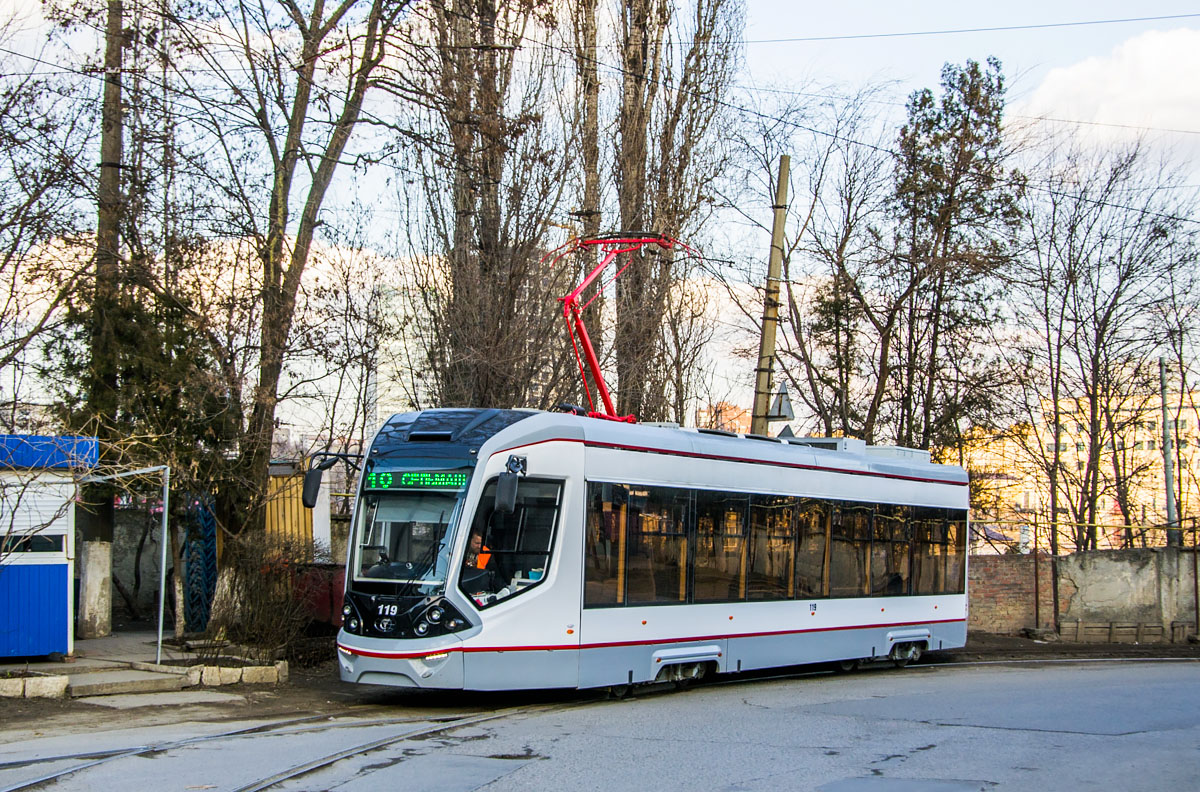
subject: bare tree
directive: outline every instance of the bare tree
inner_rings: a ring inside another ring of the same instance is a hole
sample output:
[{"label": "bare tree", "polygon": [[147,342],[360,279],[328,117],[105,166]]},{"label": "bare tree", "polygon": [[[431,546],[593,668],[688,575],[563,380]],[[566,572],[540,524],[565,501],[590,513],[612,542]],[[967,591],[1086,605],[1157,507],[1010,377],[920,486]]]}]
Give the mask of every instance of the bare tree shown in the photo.
[{"label": "bare tree", "polygon": [[[622,0],[618,30],[622,85],[619,99],[615,164],[619,220],[622,230],[687,237],[700,228],[714,202],[716,182],[726,162],[723,131],[732,107],[726,101],[738,63],[737,41],[742,27],[742,4],[734,0],[698,0],[677,20],[673,6],[663,0]],[[669,301],[684,277],[671,257],[645,252],[636,254],[616,288],[614,347],[618,412],[653,420],[666,416],[661,324]]]},{"label": "bare tree", "polygon": [[[34,368],[48,340],[66,319],[65,303],[86,277],[85,223],[79,196],[87,193],[86,174],[79,169],[92,134],[94,118],[87,107],[74,99],[72,83],[59,77],[41,75],[37,57],[28,60],[7,49],[0,59],[0,372],[4,372],[0,395],[8,425],[15,425],[22,410],[22,386],[27,372]],[[11,20],[0,21],[0,45],[7,44],[13,33]]]},{"label": "bare tree", "polygon": [[1194,208],[1172,188],[1172,170],[1150,160],[1145,149],[1135,146],[1123,150],[1088,152],[1075,148],[1055,152],[1046,160],[1045,175],[1029,195],[1027,252],[1013,282],[1022,341],[1014,358],[1021,375],[1030,431],[1026,449],[1048,478],[1049,507],[1055,523],[1061,511],[1074,525],[1068,537],[1076,549],[1096,548],[1101,498],[1111,498],[1128,526],[1137,514],[1136,483],[1148,473],[1149,458],[1135,452],[1135,443],[1155,437],[1148,424],[1157,425],[1157,356],[1169,347],[1171,331],[1182,318],[1176,291],[1196,264],[1195,236],[1187,219]]},{"label": "bare tree", "polygon": [[405,255],[415,263],[403,288],[408,309],[416,311],[406,325],[423,352],[416,362],[420,389],[439,406],[548,406],[564,398],[573,364],[562,355],[561,313],[555,301],[568,290],[573,269],[548,269],[542,260],[549,249],[576,159],[576,147],[563,144],[573,135],[577,118],[561,69],[555,68],[560,47],[521,48],[528,36],[551,35],[545,8],[539,3],[449,1],[422,6],[405,49],[411,75],[404,89],[419,109],[407,120],[410,145],[404,155]]},{"label": "bare tree", "polygon": [[280,388],[287,358],[298,293],[322,218],[322,208],[336,172],[348,162],[365,156],[349,147],[352,135],[364,119],[364,100],[374,91],[408,0],[345,0],[329,7],[319,1],[306,8],[286,0],[264,6],[233,0],[214,0],[181,8],[172,15],[172,30],[180,48],[175,62],[176,116],[193,140],[208,140],[209,161],[206,174],[228,212],[212,226],[212,232],[253,240],[260,290],[254,385],[248,393],[233,485],[223,488],[219,518],[228,529],[262,525],[262,512],[254,503],[265,491]]}]

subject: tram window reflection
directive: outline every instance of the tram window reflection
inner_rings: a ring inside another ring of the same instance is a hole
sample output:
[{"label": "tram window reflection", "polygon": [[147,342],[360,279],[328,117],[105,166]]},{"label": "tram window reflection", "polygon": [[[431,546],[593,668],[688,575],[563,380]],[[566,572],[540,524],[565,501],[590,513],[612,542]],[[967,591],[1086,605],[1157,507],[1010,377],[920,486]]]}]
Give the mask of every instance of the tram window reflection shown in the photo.
[{"label": "tram window reflection", "polygon": [[630,487],[628,491],[625,579],[625,602],[630,604],[672,602],[684,602],[687,598],[687,517],[690,494],[689,490],[660,487]]},{"label": "tram window reflection", "polygon": [[694,602],[729,601],[743,599],[745,590],[745,528],[749,500],[748,496],[730,493],[701,490],[696,492],[696,529],[693,570]]},{"label": "tram window reflection", "polygon": [[588,487],[588,509],[586,519],[586,546],[584,606],[598,606],[619,604],[623,602],[627,491],[623,485],[591,482]]},{"label": "tram window reflection", "polygon": [[870,565],[869,558],[871,542],[871,506],[867,504],[841,503],[834,507],[831,530],[830,597],[861,597],[869,592]]},{"label": "tram window reflection", "polygon": [[775,600],[791,598],[794,594],[792,582],[795,562],[796,498],[771,495],[756,495],[751,497],[747,559],[747,598],[751,600]]},{"label": "tram window reflection", "polygon": [[964,511],[950,510],[948,516],[947,523],[946,566],[943,593],[964,593],[966,550],[966,516]]},{"label": "tram window reflection", "polygon": [[830,507],[828,503],[811,499],[799,499],[798,520],[799,540],[795,560],[795,588],[793,596],[799,598],[826,597],[826,568],[830,514]]},{"label": "tram window reflection", "polygon": [[883,504],[876,507],[875,518],[874,539],[872,547],[872,593],[878,596],[892,596],[908,594],[910,589],[909,537],[911,530],[911,508],[905,505]]},{"label": "tram window reflection", "polygon": [[937,594],[942,592],[945,578],[945,562],[946,510],[937,508],[923,507],[914,507],[912,519],[914,543],[912,556],[913,566],[913,593],[923,595]]}]

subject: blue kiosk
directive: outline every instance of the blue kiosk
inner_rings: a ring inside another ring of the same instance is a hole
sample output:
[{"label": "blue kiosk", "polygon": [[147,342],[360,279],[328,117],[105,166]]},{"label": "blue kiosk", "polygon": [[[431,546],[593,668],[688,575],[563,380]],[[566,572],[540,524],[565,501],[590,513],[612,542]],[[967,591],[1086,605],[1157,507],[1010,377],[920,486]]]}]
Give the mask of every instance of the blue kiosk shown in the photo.
[{"label": "blue kiosk", "polygon": [[0,435],[0,657],[40,656],[56,652],[66,655],[73,652],[74,593],[73,568],[75,553],[75,473],[95,467],[99,455],[96,438],[19,435]]}]

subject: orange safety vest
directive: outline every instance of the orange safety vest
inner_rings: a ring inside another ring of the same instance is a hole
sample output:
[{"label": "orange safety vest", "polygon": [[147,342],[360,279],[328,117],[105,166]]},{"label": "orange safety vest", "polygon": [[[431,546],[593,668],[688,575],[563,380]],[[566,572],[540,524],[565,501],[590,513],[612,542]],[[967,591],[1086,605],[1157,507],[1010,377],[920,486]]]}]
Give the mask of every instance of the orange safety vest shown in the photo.
[{"label": "orange safety vest", "polygon": [[479,553],[477,554],[476,563],[477,568],[481,569],[485,569],[491,557],[490,549],[486,545],[482,545]]}]

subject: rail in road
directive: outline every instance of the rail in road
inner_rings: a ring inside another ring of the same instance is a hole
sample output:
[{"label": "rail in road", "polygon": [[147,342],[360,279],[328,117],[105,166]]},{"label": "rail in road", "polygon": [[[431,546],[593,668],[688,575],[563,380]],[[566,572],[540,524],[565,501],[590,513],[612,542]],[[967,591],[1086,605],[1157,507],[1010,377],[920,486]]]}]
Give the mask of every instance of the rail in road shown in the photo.
[{"label": "rail in road", "polygon": [[163,756],[189,747],[230,745],[236,741],[269,736],[294,736],[310,733],[326,736],[332,732],[400,728],[400,732],[363,742],[356,742],[333,752],[292,765],[266,776],[230,788],[232,792],[257,792],[348,759],[382,749],[407,740],[415,740],[482,723],[586,702],[576,702],[515,707],[477,714],[416,719],[400,717],[344,720],[331,723],[328,714],[278,721],[211,734],[169,741],[69,754],[58,754],[0,762],[0,779],[13,770],[67,764],[1,787],[0,792],[21,792],[38,789],[55,782],[133,757]]},{"label": "rail in road", "polygon": [[[365,784],[376,769],[408,762],[411,756],[434,749],[432,760],[453,759],[437,752],[438,746],[463,743],[478,735],[471,727],[508,731],[520,720],[574,708],[585,710],[605,697],[584,695],[560,701],[430,717],[397,717],[393,709],[332,720],[325,714],[239,727],[219,732],[139,744],[111,745],[120,739],[120,732],[110,737],[107,745],[93,738],[94,751],[87,748],[88,736],[79,736],[81,751],[69,753],[43,749],[44,753],[0,762],[0,792],[23,792],[27,790],[119,787],[136,788],[220,790],[224,792],[258,792],[269,789],[308,788],[313,782],[323,789],[356,789],[355,778]],[[981,661],[914,666],[940,678],[943,672],[995,665],[1049,667],[1068,665],[1095,667],[1107,664],[1197,663],[1197,659],[1161,658],[1061,660],[1040,658],[1025,660]],[[713,680],[697,687],[711,689],[704,698],[718,699],[721,690],[740,685],[751,696],[756,688],[774,681],[824,675],[827,671],[807,667]],[[894,674],[898,683],[912,672],[888,670],[885,676],[864,675],[881,682]],[[531,758],[519,756],[477,757],[480,765],[489,760]],[[677,704],[669,695],[655,711]],[[584,717],[607,717],[598,712]]]}]

